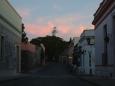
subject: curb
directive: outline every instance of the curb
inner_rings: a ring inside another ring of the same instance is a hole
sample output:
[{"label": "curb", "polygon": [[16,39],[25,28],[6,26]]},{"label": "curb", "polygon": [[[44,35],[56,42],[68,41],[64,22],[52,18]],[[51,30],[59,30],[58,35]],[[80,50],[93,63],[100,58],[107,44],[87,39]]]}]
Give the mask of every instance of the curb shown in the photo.
[{"label": "curb", "polygon": [[80,80],[87,82],[95,86],[102,86],[98,84],[89,80],[79,77]]},{"label": "curb", "polygon": [[3,83],[9,82],[15,80],[19,80],[24,79],[29,77],[31,76],[19,76],[15,77],[9,78],[1,80],[0,79],[0,84]]}]

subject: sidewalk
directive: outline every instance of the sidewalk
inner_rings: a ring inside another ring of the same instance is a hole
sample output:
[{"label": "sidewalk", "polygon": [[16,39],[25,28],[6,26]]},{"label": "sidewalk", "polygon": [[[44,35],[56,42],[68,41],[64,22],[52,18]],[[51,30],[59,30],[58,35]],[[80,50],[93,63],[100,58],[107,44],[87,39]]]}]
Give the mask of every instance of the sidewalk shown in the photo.
[{"label": "sidewalk", "polygon": [[105,78],[93,76],[80,76],[80,79],[88,82],[94,85],[95,86],[115,86],[115,79]]},{"label": "sidewalk", "polygon": [[15,70],[11,71],[13,70],[6,70],[8,71],[4,70],[5,71],[1,70],[0,71],[0,83],[13,80],[21,79],[30,75],[26,74],[16,73],[16,71]]},{"label": "sidewalk", "polygon": [[30,71],[27,73],[16,73],[16,71],[15,70],[11,71],[13,70],[3,70],[5,71],[1,70],[0,71],[0,83],[8,81],[16,80],[30,77],[31,76],[33,75],[31,74],[37,73],[37,72],[42,70],[48,65],[44,65],[44,66],[39,67]]}]

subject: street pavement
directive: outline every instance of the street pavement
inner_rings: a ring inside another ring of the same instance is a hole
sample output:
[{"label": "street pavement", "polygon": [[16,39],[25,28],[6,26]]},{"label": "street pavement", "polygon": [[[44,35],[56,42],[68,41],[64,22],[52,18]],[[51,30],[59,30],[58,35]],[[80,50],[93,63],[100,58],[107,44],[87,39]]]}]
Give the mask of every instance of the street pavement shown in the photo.
[{"label": "street pavement", "polygon": [[33,71],[35,72],[31,74],[27,77],[21,78],[22,79],[10,80],[5,82],[1,82],[0,85],[1,86],[94,86],[94,85],[89,83],[86,81],[80,79],[76,76],[72,75],[71,74],[68,70],[68,67],[65,65],[53,63],[50,64],[43,69],[39,71],[35,70],[37,71]]},{"label": "street pavement", "polygon": [[96,76],[81,76],[80,79],[83,80],[84,80],[97,86],[115,86],[115,78],[107,78]]}]

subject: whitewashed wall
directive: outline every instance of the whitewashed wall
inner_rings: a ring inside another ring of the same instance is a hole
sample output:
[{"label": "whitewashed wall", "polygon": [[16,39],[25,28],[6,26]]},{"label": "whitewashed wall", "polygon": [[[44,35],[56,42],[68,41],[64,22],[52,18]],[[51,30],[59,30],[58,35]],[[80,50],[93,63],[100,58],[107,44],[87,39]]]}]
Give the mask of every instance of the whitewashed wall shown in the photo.
[{"label": "whitewashed wall", "polygon": [[15,69],[15,71],[17,67],[19,63],[18,64],[19,58],[17,57],[20,57],[20,49],[17,53],[17,45],[18,47],[21,43],[21,30],[22,20],[21,18],[14,9],[9,3],[9,2],[6,1],[8,0],[0,0],[0,36],[3,36],[4,40],[4,44],[3,46],[4,50],[3,51],[4,53],[3,60],[0,61],[0,71],[4,69],[6,70],[7,69]]},{"label": "whitewashed wall", "polygon": [[[114,13],[115,10],[113,10],[111,14],[110,14],[105,18],[103,22],[101,22],[101,24],[95,29],[96,41],[95,39],[96,43],[95,46],[96,50],[95,54],[96,52],[96,65],[103,65],[102,64],[102,54],[104,51],[104,36],[103,31],[104,25],[108,24],[107,25],[107,28],[108,32],[107,33],[110,39],[109,43],[108,44],[108,65],[114,65],[115,61],[114,56],[115,51],[114,53],[113,47],[115,46],[113,43],[113,37],[115,36],[112,31],[113,31],[113,15],[115,15],[115,11]],[[110,73],[114,72],[113,71],[113,67],[108,67],[110,66],[106,67],[98,66],[96,67],[96,71],[97,75],[105,75],[110,76]]]},{"label": "whitewashed wall", "polygon": [[[15,27],[15,28],[10,29],[12,28],[7,28],[10,30],[15,31],[13,32],[17,34],[19,33],[16,33],[15,29],[19,32],[21,32],[22,19],[16,11],[7,0],[0,0],[0,17],[6,19],[4,20],[9,20],[7,21]],[[1,24],[2,22],[2,20],[0,20]],[[8,25],[3,24],[6,26]],[[15,30],[12,30],[13,29]],[[20,36],[21,35],[19,35],[19,36]]]},{"label": "whitewashed wall", "polygon": [[[93,39],[94,41],[94,30],[90,30],[90,31],[87,30],[85,31],[81,34],[81,38],[79,43],[79,47],[80,45],[82,47],[82,51],[85,51],[81,56],[80,60],[81,64],[80,68],[79,66],[79,71],[85,74],[90,74],[90,68],[92,70],[92,74],[95,74],[95,49],[94,45],[88,45],[87,40],[87,38]],[[91,67],[89,64],[89,52],[91,52]]]}]

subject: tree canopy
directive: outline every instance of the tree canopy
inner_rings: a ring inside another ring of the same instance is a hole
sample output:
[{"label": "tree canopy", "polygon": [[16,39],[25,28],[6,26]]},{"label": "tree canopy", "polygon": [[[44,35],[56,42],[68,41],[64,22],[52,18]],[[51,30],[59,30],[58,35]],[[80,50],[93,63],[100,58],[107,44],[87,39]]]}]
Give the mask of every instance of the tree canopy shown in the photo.
[{"label": "tree canopy", "polygon": [[46,53],[45,53],[48,58],[48,61],[52,61],[53,60],[57,61],[60,59],[58,58],[60,54],[64,51],[64,49],[68,46],[69,42],[64,41],[62,38],[54,36],[47,36],[45,37],[40,37],[32,39],[31,42],[32,43],[36,44],[43,43],[45,47],[46,51]]}]

